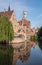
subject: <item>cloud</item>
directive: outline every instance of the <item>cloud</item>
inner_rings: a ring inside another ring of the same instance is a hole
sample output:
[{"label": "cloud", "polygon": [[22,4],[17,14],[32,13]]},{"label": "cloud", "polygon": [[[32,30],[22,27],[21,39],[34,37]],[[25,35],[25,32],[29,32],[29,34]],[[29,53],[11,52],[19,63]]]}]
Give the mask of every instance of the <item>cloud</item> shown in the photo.
[{"label": "cloud", "polygon": [[23,12],[21,11],[25,10],[30,13],[32,13],[34,8],[30,7],[31,6],[26,6],[26,5],[25,1],[27,0],[22,0],[24,1],[20,0],[22,1],[18,0],[12,0],[14,1],[10,0],[12,1],[9,0],[5,1],[7,0],[4,0],[0,1],[0,9],[2,6],[2,8],[6,7],[7,9],[7,7],[10,3],[11,8],[17,10],[19,12]]},{"label": "cloud", "polygon": [[26,5],[26,4],[19,2],[14,2],[16,3],[12,4],[12,8],[14,5],[14,9],[18,20],[22,18],[23,14],[22,16],[23,12],[23,11],[27,11],[27,16],[29,12],[31,15],[34,11],[34,8],[31,7]]},{"label": "cloud", "polygon": [[27,11],[31,13],[32,11],[33,13],[34,8],[30,7],[31,6],[26,6],[26,5],[19,3],[21,2],[16,2],[14,5],[17,10],[20,11],[26,10]]}]

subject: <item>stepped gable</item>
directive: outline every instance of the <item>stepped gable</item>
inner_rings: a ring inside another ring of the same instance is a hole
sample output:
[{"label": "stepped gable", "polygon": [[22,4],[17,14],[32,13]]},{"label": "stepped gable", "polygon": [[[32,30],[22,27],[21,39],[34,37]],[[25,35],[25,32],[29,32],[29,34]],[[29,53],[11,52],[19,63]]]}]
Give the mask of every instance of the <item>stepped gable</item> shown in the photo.
[{"label": "stepped gable", "polygon": [[6,11],[0,12],[0,17],[5,16],[9,18],[11,18],[13,11],[14,10],[10,11]]},{"label": "stepped gable", "polygon": [[19,21],[18,22],[21,27],[22,23],[24,26],[28,24],[29,26],[30,22],[31,21],[24,19]]}]

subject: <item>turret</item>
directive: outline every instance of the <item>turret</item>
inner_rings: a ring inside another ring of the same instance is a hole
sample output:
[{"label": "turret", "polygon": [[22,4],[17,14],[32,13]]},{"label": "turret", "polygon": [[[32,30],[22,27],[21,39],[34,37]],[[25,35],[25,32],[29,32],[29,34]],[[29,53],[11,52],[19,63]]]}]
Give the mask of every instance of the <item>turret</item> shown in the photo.
[{"label": "turret", "polygon": [[26,19],[27,15],[27,12],[25,10],[23,13],[23,19]]}]

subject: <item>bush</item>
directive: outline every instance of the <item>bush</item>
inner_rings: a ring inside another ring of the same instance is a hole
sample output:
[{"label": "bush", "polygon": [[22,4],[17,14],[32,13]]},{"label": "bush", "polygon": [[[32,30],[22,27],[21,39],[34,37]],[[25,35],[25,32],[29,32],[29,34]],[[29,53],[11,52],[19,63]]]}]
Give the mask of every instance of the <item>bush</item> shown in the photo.
[{"label": "bush", "polygon": [[35,36],[36,35],[30,37],[31,42],[32,41],[37,41],[37,37],[38,39],[37,35]]},{"label": "bush", "polygon": [[37,33],[38,39],[38,40],[42,40],[42,26],[41,26]]},{"label": "bush", "polygon": [[9,47],[5,49],[0,49],[0,65],[12,65],[13,59],[13,50],[12,46]]}]

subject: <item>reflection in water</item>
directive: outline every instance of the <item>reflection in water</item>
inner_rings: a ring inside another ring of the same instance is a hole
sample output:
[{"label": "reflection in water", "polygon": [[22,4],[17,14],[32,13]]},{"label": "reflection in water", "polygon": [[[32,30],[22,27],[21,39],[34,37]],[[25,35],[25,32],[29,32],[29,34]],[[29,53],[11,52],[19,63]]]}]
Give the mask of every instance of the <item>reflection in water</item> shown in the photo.
[{"label": "reflection in water", "polygon": [[42,50],[42,41],[39,40],[38,43],[39,48]]},{"label": "reflection in water", "polygon": [[23,48],[19,48],[18,50],[18,48],[14,49],[14,53],[13,60],[13,65],[16,65],[18,59],[20,59],[21,62],[27,61],[29,59],[31,47],[35,47],[35,43],[34,42],[26,43],[25,41],[24,46]]},{"label": "reflection in water", "polygon": [[29,48],[27,47],[19,52],[21,53],[19,57],[19,58],[22,62],[27,61],[30,55],[30,46]]}]

